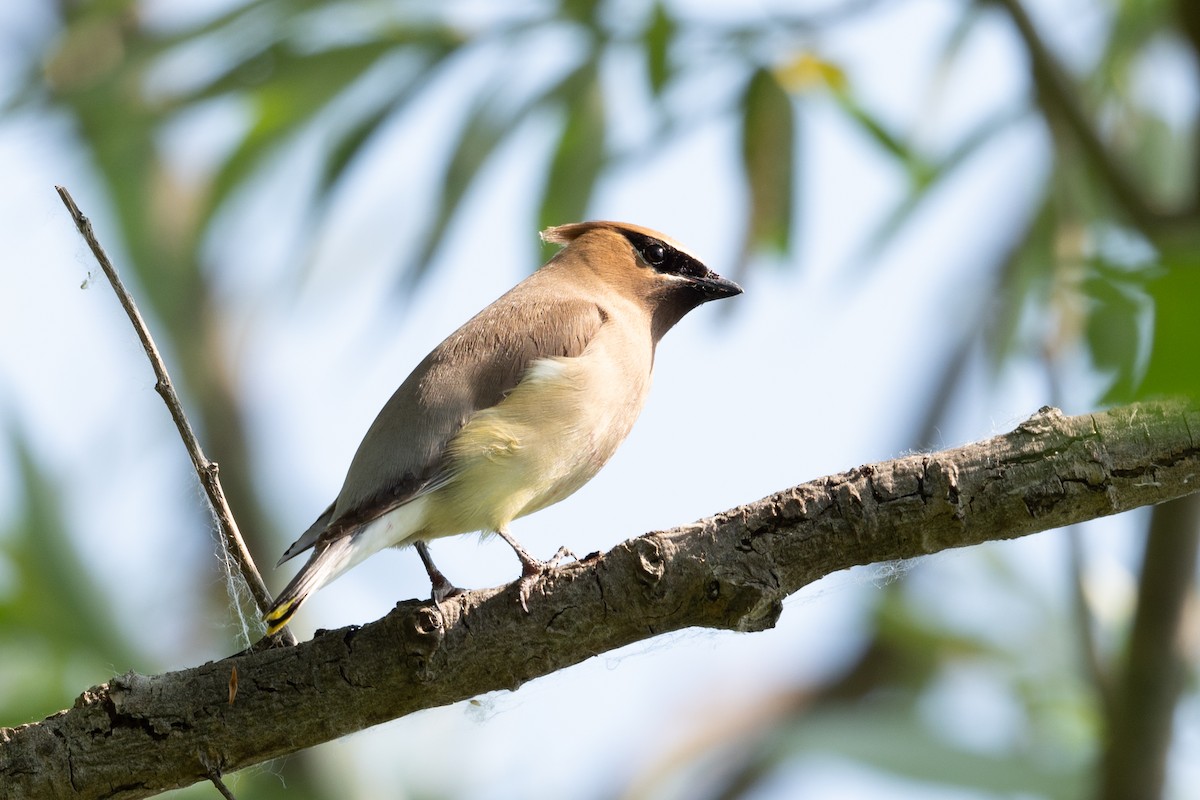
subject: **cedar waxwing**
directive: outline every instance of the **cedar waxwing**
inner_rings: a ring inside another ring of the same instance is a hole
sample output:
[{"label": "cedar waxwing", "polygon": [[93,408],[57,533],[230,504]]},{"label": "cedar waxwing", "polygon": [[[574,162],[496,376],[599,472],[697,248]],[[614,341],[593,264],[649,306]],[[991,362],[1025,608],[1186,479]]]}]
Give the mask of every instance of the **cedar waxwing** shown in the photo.
[{"label": "cedar waxwing", "polygon": [[601,221],[561,225],[542,232],[543,241],[565,245],[548,263],[478,314],[433,350],[392,395],[361,442],[336,501],[284,552],[279,564],[312,547],[313,554],[264,616],[270,634],[284,626],[310,594],[384,547],[414,544],[431,578],[435,602],[457,590],[432,563],[426,543],[439,537],[478,531],[498,533],[513,549],[523,565],[519,597],[524,607],[534,581],[554,562],[538,562],[508,533],[509,522],[567,498],[595,475],[625,438],[642,408],[650,385],[656,344],[687,312],[708,301],[738,295],[743,289],[711,271],[676,242],[655,231],[631,224]]}]

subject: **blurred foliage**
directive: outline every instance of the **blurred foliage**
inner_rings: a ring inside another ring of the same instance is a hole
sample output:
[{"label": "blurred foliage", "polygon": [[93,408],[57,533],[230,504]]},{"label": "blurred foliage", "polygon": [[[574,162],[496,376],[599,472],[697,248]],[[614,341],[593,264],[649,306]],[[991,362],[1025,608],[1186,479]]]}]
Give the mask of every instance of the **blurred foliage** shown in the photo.
[{"label": "blurred foliage", "polygon": [[[561,120],[551,149],[537,223],[541,227],[583,217],[598,176],[630,153],[615,152],[605,136],[615,97],[601,85],[600,63],[622,48],[640,47],[646,81],[656,97],[664,97],[683,68],[674,55],[679,40],[696,35],[663,4],[651,5],[641,19],[612,19],[604,3],[574,3],[494,9],[495,20],[483,26],[462,20],[454,4],[420,3],[388,5],[369,0],[318,3],[292,0],[249,1],[184,30],[159,30],[141,23],[136,1],[63,4],[62,33],[43,63],[34,63],[16,108],[44,105],[69,109],[112,192],[135,261],[165,317],[184,312],[195,279],[168,283],[145,274],[150,264],[158,271],[165,246],[180,260],[194,259],[205,230],[235,192],[252,183],[278,154],[315,125],[322,126],[321,178],[310,199],[316,215],[308,230],[319,231],[323,202],[370,152],[372,143],[431,86],[475,52],[500,47],[518,72],[524,59],[546,35],[576,35],[581,43],[578,61],[520,98],[510,89],[511,76],[502,73],[476,90],[466,114],[433,193],[441,197],[411,261],[396,267],[400,279],[420,279],[469,189],[499,145],[529,117],[547,115]],[[758,42],[774,34],[767,25],[761,30],[706,32],[714,40],[733,33],[743,40],[727,60],[747,73],[745,93],[717,100],[704,114],[738,113],[745,117],[746,174],[754,201],[746,228],[747,252],[762,246],[785,251],[791,223],[794,106],[770,71],[772,64],[757,62]],[[164,128],[187,112],[218,100],[235,103],[246,117],[239,137],[188,203],[186,218],[174,220],[169,241],[152,228],[166,210],[179,215],[177,184],[163,186],[161,172],[170,170],[157,145]],[[641,144],[646,150],[671,147],[673,126],[694,120],[665,100],[655,110],[665,118],[663,128]],[[388,81],[370,80],[378,70],[388,70]],[[219,49],[219,57],[206,56],[200,48]]]},{"label": "blurred foliage", "polygon": [[11,447],[17,457],[19,496],[24,500],[13,516],[15,523],[0,535],[0,598],[0,641],[5,655],[0,660],[0,686],[21,687],[22,691],[0,691],[0,719],[30,721],[61,705],[63,694],[77,695],[87,688],[80,677],[129,667],[140,661],[99,597],[90,574],[71,542],[59,503],[60,489],[37,463],[20,433],[11,433]]},{"label": "blurred foliage", "polygon": [[[1044,360],[1049,370],[1081,353],[1108,379],[1108,401],[1162,393],[1200,393],[1195,343],[1200,339],[1200,225],[1195,119],[1182,123],[1138,92],[1166,44],[1185,54],[1172,67],[1195,87],[1200,38],[1200,5],[1187,0],[1094,1],[1094,11],[1107,16],[1096,55],[1065,69],[1016,0],[965,1],[938,57],[938,76],[952,75],[975,28],[1003,21],[1029,58],[1029,90],[1022,105],[1002,109],[947,144],[931,146],[875,109],[836,59],[822,52],[822,34],[887,6],[872,0],[850,0],[810,14],[777,13],[746,22],[691,17],[665,2],[625,3],[578,0],[466,9],[458,3],[290,0],[226,3],[217,15],[169,28],[148,23],[135,0],[58,1],[55,40],[33,57],[8,111],[64,115],[103,183],[146,306],[160,322],[210,452],[218,454],[233,506],[255,552],[267,552],[272,521],[256,490],[228,348],[222,347],[216,287],[202,248],[217,219],[302,137],[319,130],[317,180],[308,190],[306,236],[320,229],[353,171],[369,167],[386,132],[475,53],[499,53],[506,68],[462,92],[464,112],[447,142],[417,243],[394,269],[398,288],[424,278],[476,179],[514,133],[530,119],[554,126],[550,146],[531,161],[545,174],[530,222],[542,226],[586,217],[598,181],[629,159],[668,149],[703,120],[733,117],[740,135],[737,162],[748,193],[741,229],[743,273],[766,254],[787,264],[800,245],[803,108],[809,102],[831,103],[904,177],[907,189],[878,226],[864,234],[860,262],[869,265],[910,225],[927,200],[1016,122],[1040,121],[1049,136],[1052,163],[1016,237],[992,257],[987,316],[949,349],[924,426],[932,431],[976,349],[988,353],[994,370],[1017,359]],[[928,785],[1067,799],[1087,794],[1104,727],[1102,693],[1062,630],[1093,623],[1044,612],[1044,628],[1004,641],[963,636],[919,606],[902,583],[878,594],[874,634],[855,665],[826,684],[767,699],[771,711],[673,765],[692,797],[744,797],[781,770],[825,753]],[[38,469],[18,439],[25,506],[3,539],[5,564],[18,578],[0,599],[0,641],[5,688],[0,704],[5,721],[42,713],[75,684],[71,665],[132,662],[135,656],[103,615],[55,508],[53,480]],[[952,672],[975,669],[1010,694],[1023,725],[1004,746],[973,750],[947,736],[924,709]],[[201,178],[182,180],[162,145],[165,130],[218,103],[238,109],[242,127]],[[648,126],[632,143],[617,143],[612,125],[633,101],[604,77],[604,63],[622,57],[640,64]],[[512,79],[549,36],[574,42],[573,57],[534,85]],[[716,63],[739,78],[699,106],[677,102],[676,89]],[[994,588],[1007,603],[1029,595],[1022,577],[1009,573]],[[239,796],[267,796],[278,782],[255,773],[238,788]],[[1087,655],[1113,665],[1120,648]]]},{"label": "blurred foliage", "polygon": [[748,205],[748,243],[769,248],[782,255],[789,253],[793,218],[796,135],[794,127],[792,101],[773,71],[760,67],[749,79],[741,104],[743,120],[742,129],[742,160],[749,189],[750,201]]},{"label": "blurred foliage", "polygon": [[[643,776],[626,798],[683,797],[713,800],[754,796],[788,765],[848,761],[922,785],[1007,796],[1054,798],[1060,800],[1086,797],[1091,786],[1092,744],[1100,733],[1101,722],[1087,677],[1074,668],[1075,644],[1056,635],[1072,624],[1053,603],[1047,602],[1033,583],[999,559],[984,559],[984,571],[974,577],[1011,603],[1028,622],[998,636],[994,631],[960,631],[927,603],[908,581],[893,582],[879,593],[871,642],[848,667],[819,684],[764,694],[754,708],[722,709],[723,698],[713,700],[712,726],[694,732],[666,762],[685,763],[685,769]],[[1003,685],[1004,690],[993,694],[980,687]]]}]

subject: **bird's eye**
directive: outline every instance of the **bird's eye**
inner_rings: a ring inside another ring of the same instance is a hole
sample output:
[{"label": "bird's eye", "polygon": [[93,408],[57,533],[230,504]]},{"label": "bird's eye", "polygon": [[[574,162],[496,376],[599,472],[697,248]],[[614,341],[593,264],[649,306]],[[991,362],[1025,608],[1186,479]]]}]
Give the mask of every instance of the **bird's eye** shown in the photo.
[{"label": "bird's eye", "polygon": [[643,254],[649,264],[657,266],[664,262],[666,253],[664,248],[661,244],[654,243],[646,247]]}]

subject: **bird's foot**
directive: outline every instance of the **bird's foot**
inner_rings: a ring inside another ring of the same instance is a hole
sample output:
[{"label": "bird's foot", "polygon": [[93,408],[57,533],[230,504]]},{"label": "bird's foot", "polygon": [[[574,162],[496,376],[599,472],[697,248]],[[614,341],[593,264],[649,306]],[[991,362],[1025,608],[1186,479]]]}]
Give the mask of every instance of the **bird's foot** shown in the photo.
[{"label": "bird's foot", "polygon": [[561,560],[568,557],[577,560],[576,556],[567,548],[563,545],[548,561],[539,561],[522,550],[518,552],[522,562],[522,576],[519,582],[518,589],[520,603],[525,613],[529,612],[527,603],[535,585],[539,583],[543,577],[556,568]]},{"label": "bird's foot", "polygon": [[578,562],[578,558],[567,546],[561,546],[554,555],[542,565],[547,569],[555,569],[564,558],[569,558]]},{"label": "bird's foot", "polygon": [[436,575],[431,575],[431,599],[435,604],[439,604],[443,601],[451,597],[462,594],[463,590],[452,583],[439,571]]},{"label": "bird's foot", "polygon": [[415,547],[424,565],[431,582],[431,599],[435,604],[439,604],[445,599],[462,593],[461,589],[449,581],[434,563],[428,549],[428,545],[422,541],[416,541]]}]

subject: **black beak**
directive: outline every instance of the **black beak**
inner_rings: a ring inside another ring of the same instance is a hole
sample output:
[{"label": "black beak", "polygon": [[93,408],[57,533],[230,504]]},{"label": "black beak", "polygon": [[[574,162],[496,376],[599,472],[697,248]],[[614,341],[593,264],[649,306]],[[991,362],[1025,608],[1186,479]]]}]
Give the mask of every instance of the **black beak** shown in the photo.
[{"label": "black beak", "polygon": [[741,294],[744,290],[738,284],[722,277],[710,270],[703,276],[690,278],[695,288],[703,294],[705,302],[734,296]]}]

